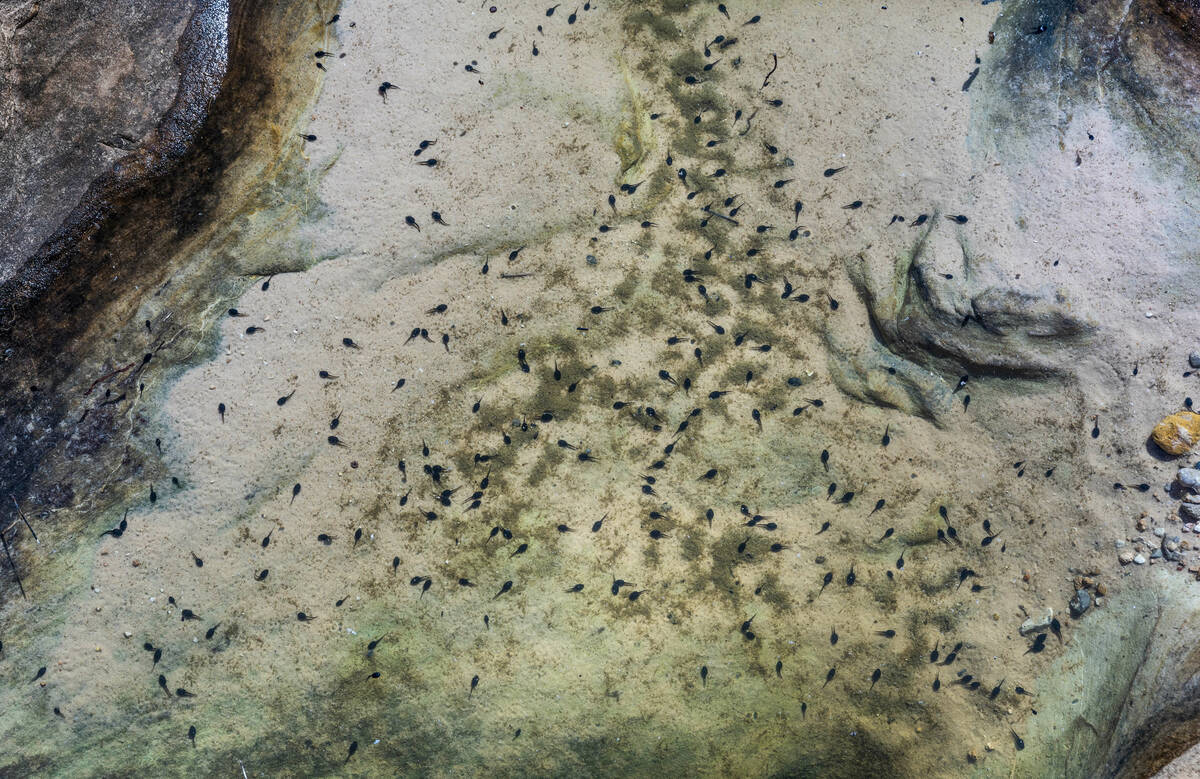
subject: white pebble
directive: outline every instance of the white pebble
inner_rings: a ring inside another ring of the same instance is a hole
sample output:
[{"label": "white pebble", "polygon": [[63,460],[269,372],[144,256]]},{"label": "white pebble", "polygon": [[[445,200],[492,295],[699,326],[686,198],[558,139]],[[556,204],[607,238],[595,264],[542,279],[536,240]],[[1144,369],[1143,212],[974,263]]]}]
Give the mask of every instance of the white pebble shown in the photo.
[{"label": "white pebble", "polygon": [[1133,557],[1133,562],[1138,565],[1143,565],[1146,563],[1146,559],[1142,554],[1138,554]]}]

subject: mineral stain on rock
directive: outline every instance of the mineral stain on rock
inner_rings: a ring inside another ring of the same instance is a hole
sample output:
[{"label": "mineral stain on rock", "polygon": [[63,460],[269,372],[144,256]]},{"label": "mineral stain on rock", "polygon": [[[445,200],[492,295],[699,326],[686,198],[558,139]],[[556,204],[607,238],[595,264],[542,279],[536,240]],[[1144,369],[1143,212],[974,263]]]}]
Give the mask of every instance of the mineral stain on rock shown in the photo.
[{"label": "mineral stain on rock", "polygon": [[1154,428],[1151,434],[1153,442],[1160,448],[1169,455],[1178,456],[1188,453],[1200,438],[1200,415],[1186,411],[1181,411],[1164,417]]}]

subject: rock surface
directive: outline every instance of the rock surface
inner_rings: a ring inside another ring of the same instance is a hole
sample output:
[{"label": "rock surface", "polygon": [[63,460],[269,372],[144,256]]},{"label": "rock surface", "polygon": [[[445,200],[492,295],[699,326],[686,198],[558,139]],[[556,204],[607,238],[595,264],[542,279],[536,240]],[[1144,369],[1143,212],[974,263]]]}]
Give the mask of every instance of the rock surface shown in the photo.
[{"label": "rock surface", "polygon": [[[24,0],[0,9],[0,67],[6,75],[0,82],[0,179],[9,185],[0,189],[0,276],[0,286],[20,270],[24,260],[47,240],[79,202],[95,178],[109,169],[116,160],[134,152],[144,137],[154,129],[170,107],[178,91],[180,70],[175,60],[180,36],[196,4],[195,0],[160,2],[156,0]],[[48,39],[54,39],[54,57],[45,56]]]},{"label": "rock surface", "polygon": [[1154,441],[1161,449],[1169,454],[1177,456],[1186,454],[1200,438],[1200,415],[1185,410],[1168,416],[1161,420],[1153,429],[1152,436]]},{"label": "rock surface", "polygon": [[1053,619],[1053,610],[1047,607],[1040,613],[1029,618],[1020,626],[1019,631],[1023,637],[1031,633],[1048,629]]}]

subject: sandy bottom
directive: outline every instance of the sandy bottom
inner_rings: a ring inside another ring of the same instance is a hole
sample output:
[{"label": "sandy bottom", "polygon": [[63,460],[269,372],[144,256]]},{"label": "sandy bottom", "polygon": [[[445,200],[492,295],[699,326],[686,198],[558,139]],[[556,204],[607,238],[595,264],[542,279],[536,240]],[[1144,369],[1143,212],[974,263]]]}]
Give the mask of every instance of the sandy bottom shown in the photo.
[{"label": "sandy bottom", "polygon": [[[1113,692],[1086,673],[1098,657],[1140,653],[1144,629],[1123,617],[1148,605],[1163,565],[1139,569],[1130,588],[1112,549],[1141,511],[1162,513],[1157,492],[1174,468],[1145,456],[1143,432],[1187,390],[1165,352],[1133,366],[1139,346],[1196,319],[1194,311],[1146,319],[1143,300],[1170,282],[1165,258],[1140,280],[1091,273],[1093,212],[1014,227],[1028,209],[1063,196],[1060,182],[1026,198],[966,149],[970,99],[960,89],[1000,5],[957,9],[771,3],[724,18],[710,9],[646,19],[633,7],[568,8],[393,5],[355,0],[330,29],[328,83],[305,129],[330,216],[304,228],[327,260],[306,272],[256,280],[220,322],[217,352],[177,377],[147,427],[174,479],[155,484],[155,500],[129,508],[127,532],[72,552],[86,584],[57,618],[39,615],[45,637],[19,666],[49,666],[41,688],[24,680],[0,693],[10,736],[49,718],[64,745],[27,745],[32,760],[69,775],[221,774],[280,775],[864,775],[1058,775],[1079,717]],[[999,378],[925,368],[877,346],[868,304],[846,277],[856,257],[881,278],[920,241],[943,296],[1002,286],[1058,302],[1094,330],[1087,340],[1028,349],[1065,365],[1062,374]],[[863,386],[885,388],[897,373],[925,386],[938,413],[928,419],[845,392],[851,361]],[[1019,624],[1048,605],[1063,619],[1063,635],[1032,654]],[[1064,610],[1079,574],[1105,584],[1103,604],[1077,623]],[[1154,186],[1151,174],[1133,171],[1097,198]],[[722,33],[740,42],[705,59],[700,43]],[[1112,492],[1112,481],[1155,484],[1153,493]],[[1119,139],[1100,139],[1094,157],[1121,154]],[[96,534],[121,520],[123,511],[96,518]],[[686,73],[712,80],[681,93]],[[677,39],[654,32],[662,24],[687,30]],[[774,51],[780,70],[760,94]]]}]

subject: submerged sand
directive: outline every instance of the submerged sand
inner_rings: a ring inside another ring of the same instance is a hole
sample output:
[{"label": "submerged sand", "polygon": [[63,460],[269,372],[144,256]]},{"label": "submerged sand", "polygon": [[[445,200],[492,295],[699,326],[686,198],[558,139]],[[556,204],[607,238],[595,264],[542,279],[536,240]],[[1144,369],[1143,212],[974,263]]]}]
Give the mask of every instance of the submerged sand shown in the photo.
[{"label": "submerged sand", "polygon": [[[141,445],[159,440],[167,478],[154,483],[155,500],[128,507],[128,531],[74,551],[82,586],[63,615],[26,617],[44,626],[37,644],[4,641],[13,668],[49,666],[43,687],[7,686],[0,726],[10,744],[51,722],[66,738],[22,742],[24,752],[58,772],[85,775],[193,771],[255,775],[499,774],[914,775],[1094,776],[1128,722],[1125,701],[1160,690],[1166,625],[1190,624],[1191,578],[1162,564],[1121,570],[1113,547],[1143,511],[1161,523],[1173,466],[1146,454],[1145,433],[1188,392],[1177,334],[1196,331],[1181,246],[1195,207],[1096,106],[1080,108],[1037,158],[1012,159],[978,131],[979,112],[996,109],[961,86],[1001,22],[999,6],[771,3],[721,14],[676,3],[656,14],[606,3],[566,21],[573,8],[400,5],[347,1],[328,31],[325,87],[300,132],[326,215],[297,229],[312,250],[309,270],[256,279],[238,298],[215,302],[216,349],[156,391]],[[914,263],[932,310],[977,314],[969,332],[934,316],[929,361],[888,342],[888,331],[928,312],[901,305]],[[1046,606],[1061,617],[1064,635],[1031,654],[1018,626]],[[1082,575],[1105,585],[1103,600],[1079,621],[1065,611]],[[700,43],[722,33],[740,41],[705,59]],[[125,516],[124,505],[95,518],[97,534]],[[1113,491],[1113,481],[1153,484],[1150,492]],[[702,214],[709,203],[741,224]],[[761,91],[774,52],[780,67]]]}]

